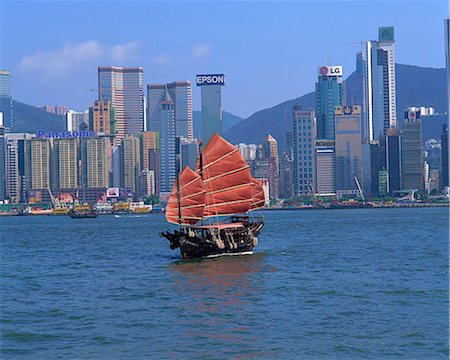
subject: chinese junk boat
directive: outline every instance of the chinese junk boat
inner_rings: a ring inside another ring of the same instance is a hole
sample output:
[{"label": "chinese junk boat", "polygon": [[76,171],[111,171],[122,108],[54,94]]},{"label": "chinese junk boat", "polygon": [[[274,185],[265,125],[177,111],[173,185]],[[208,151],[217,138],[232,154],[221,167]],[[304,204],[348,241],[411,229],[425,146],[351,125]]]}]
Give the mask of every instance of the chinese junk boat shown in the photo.
[{"label": "chinese junk boat", "polygon": [[[195,171],[187,167],[183,170],[174,184],[166,208],[166,218],[168,222],[180,225],[179,230],[164,232],[160,234],[169,240],[171,249],[180,248],[182,257],[186,259],[226,254],[249,253],[257,244],[257,238],[264,225],[262,217],[251,218],[247,212],[264,207],[265,197],[261,183],[252,177],[248,165],[237,148],[215,133],[204,150],[200,152]],[[225,221],[219,221],[219,217],[225,217]]]}]

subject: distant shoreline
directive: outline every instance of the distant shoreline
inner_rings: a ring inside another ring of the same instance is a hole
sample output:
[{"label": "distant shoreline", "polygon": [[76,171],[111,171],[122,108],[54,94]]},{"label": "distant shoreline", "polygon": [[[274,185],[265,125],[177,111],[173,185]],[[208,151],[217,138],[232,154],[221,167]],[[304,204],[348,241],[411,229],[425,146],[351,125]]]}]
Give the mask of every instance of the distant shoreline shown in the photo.
[{"label": "distant shoreline", "polygon": [[[450,208],[450,203],[396,203],[392,204],[378,204],[374,206],[369,204],[370,205],[337,205],[323,206],[317,205],[298,207],[270,207],[261,209],[261,211],[273,211],[304,210],[322,210],[363,209],[373,209],[414,208],[418,208],[445,207]],[[69,216],[65,214],[61,214],[41,213],[24,215],[11,212],[12,213],[0,213],[0,217],[24,216],[28,217],[29,216]],[[137,217],[157,215],[160,214],[164,214],[164,212],[152,212],[147,214],[137,214],[131,213],[125,214],[121,214],[118,216],[131,217],[137,216]],[[110,215],[116,215],[114,214],[105,214],[99,213],[99,216]]]},{"label": "distant shoreline", "polygon": [[326,207],[322,206],[315,206],[307,207],[309,206],[299,207],[272,207],[261,209],[267,211],[275,211],[298,210],[330,210],[353,209],[370,209],[393,208],[419,208],[442,207],[446,207],[450,208],[450,203],[415,203],[401,204],[397,203],[392,205],[381,205],[381,204],[374,206],[342,206],[342,205]]}]

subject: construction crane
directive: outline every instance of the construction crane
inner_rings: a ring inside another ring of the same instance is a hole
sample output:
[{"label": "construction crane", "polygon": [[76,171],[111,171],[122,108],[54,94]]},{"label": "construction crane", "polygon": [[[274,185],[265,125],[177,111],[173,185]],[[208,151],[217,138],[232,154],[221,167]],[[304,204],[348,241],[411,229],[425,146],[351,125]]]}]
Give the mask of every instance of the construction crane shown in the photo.
[{"label": "construction crane", "polygon": [[362,189],[358,180],[357,176],[354,173],[354,179],[360,193],[360,195],[363,201],[365,201],[365,197],[364,197]]}]

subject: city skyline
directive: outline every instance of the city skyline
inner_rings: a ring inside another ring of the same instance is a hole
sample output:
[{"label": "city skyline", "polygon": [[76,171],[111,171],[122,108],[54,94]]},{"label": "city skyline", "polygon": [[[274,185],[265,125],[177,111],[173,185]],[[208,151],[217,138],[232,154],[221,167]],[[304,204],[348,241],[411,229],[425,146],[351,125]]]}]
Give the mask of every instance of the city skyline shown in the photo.
[{"label": "city skyline", "polygon": [[[443,1],[410,3],[406,8],[402,2],[366,2],[348,2],[305,2],[279,3],[263,2],[256,6],[252,3],[174,3],[144,2],[116,3],[121,16],[133,16],[135,21],[124,24],[122,31],[112,39],[106,21],[113,22],[118,15],[104,7],[104,2],[82,3],[82,7],[74,3],[2,3],[2,39],[1,66],[12,71],[12,94],[15,99],[36,105],[58,103],[79,111],[87,109],[95,98],[96,66],[106,65],[123,66],[142,66],[145,72],[144,86],[150,83],[166,83],[178,80],[188,80],[194,83],[196,73],[224,73],[227,77],[227,86],[223,92],[223,108],[235,114],[246,117],[256,111],[304,94],[313,90],[315,81],[314,73],[320,64],[343,65],[343,78],[351,74],[356,68],[356,52],[361,50],[361,41],[376,40],[378,36],[376,29],[380,26],[394,26],[397,40],[396,55],[397,62],[438,68],[445,67],[444,58],[442,21],[447,15],[447,4]],[[63,26],[63,18],[54,15],[66,10],[75,18],[81,13],[86,20],[84,27],[73,30]],[[166,8],[171,10],[170,16],[152,17],[153,24],[149,27],[144,14],[163,12]],[[337,17],[347,24],[331,29],[320,25]],[[193,86],[193,110],[200,110],[200,91]],[[37,39],[30,29],[38,24],[42,31]],[[421,26],[411,26],[410,21],[420,15]],[[166,36],[163,40],[156,36],[164,27]],[[186,18],[186,5],[194,16]],[[249,93],[253,94],[251,100],[241,101]],[[290,28],[292,21],[298,21],[299,27]],[[102,18],[95,16],[102,7]],[[38,86],[42,91],[33,91]],[[5,37],[13,32],[13,37]]]}]

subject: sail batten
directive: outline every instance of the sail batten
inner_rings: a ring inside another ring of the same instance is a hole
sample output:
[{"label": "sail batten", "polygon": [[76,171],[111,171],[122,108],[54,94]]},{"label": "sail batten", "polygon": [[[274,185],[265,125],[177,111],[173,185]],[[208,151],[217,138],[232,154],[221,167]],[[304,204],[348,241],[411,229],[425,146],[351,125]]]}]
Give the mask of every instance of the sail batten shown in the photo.
[{"label": "sail batten", "polygon": [[244,183],[246,184],[241,184],[234,186],[221,189],[216,190],[207,194],[212,195],[223,192],[230,190],[235,190],[240,188],[249,186],[253,186],[253,183]]},{"label": "sail batten", "polygon": [[203,170],[208,168],[208,167],[212,166],[218,162],[223,160],[227,157],[235,153],[240,150],[237,148],[235,148],[230,151],[224,154],[224,155],[217,159],[208,163],[204,164],[203,169]]},{"label": "sail batten", "polygon": [[189,168],[186,167],[175,182],[166,207],[166,218],[169,222],[181,225],[193,225],[203,218],[203,214],[205,203],[205,191],[201,177],[195,172]]},{"label": "sail batten", "polygon": [[252,195],[253,200],[251,205],[250,210],[254,210],[262,208],[265,206],[265,193],[263,188],[261,182],[253,178]]},{"label": "sail batten", "polygon": [[201,175],[206,192],[205,197],[205,202],[204,217],[218,216],[234,214],[245,213],[249,210],[253,201],[252,193],[253,183],[250,171],[249,166],[242,156],[238,148],[228,142],[217,134],[214,134],[202,153],[202,168],[200,168],[200,160],[197,163],[196,171]]},{"label": "sail batten", "polygon": [[205,183],[212,181],[213,181],[222,177],[236,173],[240,171],[245,171],[243,170],[249,169],[249,165],[245,165],[247,166],[241,167],[242,168],[232,170],[228,172],[217,175],[211,178],[205,179],[204,182]]}]

